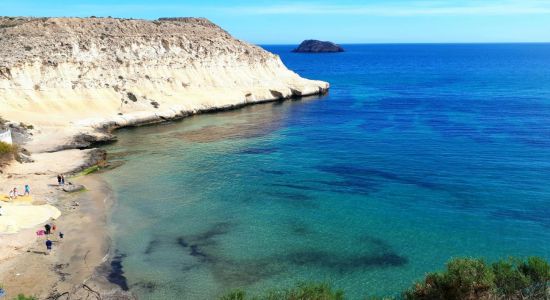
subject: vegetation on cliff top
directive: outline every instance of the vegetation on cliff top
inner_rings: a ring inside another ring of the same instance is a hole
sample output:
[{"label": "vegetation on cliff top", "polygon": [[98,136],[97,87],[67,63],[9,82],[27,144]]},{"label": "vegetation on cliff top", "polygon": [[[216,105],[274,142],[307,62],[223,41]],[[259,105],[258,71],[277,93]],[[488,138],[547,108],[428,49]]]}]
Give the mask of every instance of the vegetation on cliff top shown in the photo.
[{"label": "vegetation on cliff top", "polygon": [[[440,272],[430,273],[426,275],[425,279],[415,284],[401,295],[382,298],[370,297],[366,296],[366,299],[397,299],[418,300],[447,299],[451,300],[470,299],[550,299],[550,264],[542,258],[532,257],[524,260],[512,258],[498,261],[492,264],[487,264],[483,259],[463,258],[453,259],[446,265],[446,269]],[[337,290],[333,290],[328,284],[302,283],[291,289],[285,290],[272,290],[261,296],[250,296],[245,292],[241,290],[234,291],[221,297],[220,300],[245,300],[249,299],[264,300],[338,300],[345,299],[344,292]]]},{"label": "vegetation on cliff top", "polygon": [[4,142],[0,142],[0,166],[4,165],[3,164],[8,162],[15,158],[17,154],[17,146],[9,144]]}]

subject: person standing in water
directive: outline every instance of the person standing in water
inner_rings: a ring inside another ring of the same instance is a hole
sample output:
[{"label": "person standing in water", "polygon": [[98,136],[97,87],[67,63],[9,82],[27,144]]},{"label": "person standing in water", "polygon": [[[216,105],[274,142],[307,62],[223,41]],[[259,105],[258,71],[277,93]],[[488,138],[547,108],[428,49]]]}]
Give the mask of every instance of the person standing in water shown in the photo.
[{"label": "person standing in water", "polygon": [[30,187],[27,183],[25,186],[24,195],[28,195],[26,196],[30,195]]},{"label": "person standing in water", "polygon": [[51,240],[48,238],[45,243],[47,248],[47,254],[49,255],[52,249],[52,244],[53,244]]}]

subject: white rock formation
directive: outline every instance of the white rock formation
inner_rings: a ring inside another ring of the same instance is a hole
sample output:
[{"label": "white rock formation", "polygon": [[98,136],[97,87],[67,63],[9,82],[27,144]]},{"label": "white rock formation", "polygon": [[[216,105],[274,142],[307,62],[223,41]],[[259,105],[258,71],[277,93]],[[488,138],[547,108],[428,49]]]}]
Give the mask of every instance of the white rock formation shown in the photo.
[{"label": "white rock formation", "polygon": [[[235,39],[222,29],[205,19],[189,18],[160,19],[156,21],[101,18],[0,18],[0,118],[31,124],[45,132],[56,127],[53,136],[64,135],[56,130],[62,128],[65,135],[73,137],[83,132],[95,132],[89,128],[118,127],[179,117],[205,110],[225,108],[256,102],[325,93],[329,87],[328,83],[305,79],[287,69],[278,57],[260,48]],[[39,150],[53,150],[48,146]]]}]

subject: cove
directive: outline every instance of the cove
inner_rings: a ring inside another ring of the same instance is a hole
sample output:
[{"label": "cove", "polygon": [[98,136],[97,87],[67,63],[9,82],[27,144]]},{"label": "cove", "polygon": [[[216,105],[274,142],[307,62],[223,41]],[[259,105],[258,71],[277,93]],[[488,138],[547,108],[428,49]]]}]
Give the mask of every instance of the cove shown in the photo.
[{"label": "cove", "polygon": [[231,111],[189,117],[181,121],[117,131],[118,141],[105,147],[113,161],[123,163],[119,167],[102,175],[111,184],[117,200],[111,218],[113,245],[120,254],[115,267],[124,277],[124,284],[142,299],[214,299],[224,292],[238,287],[253,291],[290,286],[299,281],[326,281],[345,291],[349,299],[360,299],[368,295],[397,295],[426,273],[440,269],[453,256],[485,257],[489,261],[504,257],[537,255],[550,259],[550,187],[547,174],[550,170],[550,86],[546,85],[550,74],[550,45],[347,45],[346,52],[333,55],[303,55],[290,53],[291,46],[267,47],[281,56],[287,66],[305,76],[331,82],[331,92],[325,97],[255,105]]}]

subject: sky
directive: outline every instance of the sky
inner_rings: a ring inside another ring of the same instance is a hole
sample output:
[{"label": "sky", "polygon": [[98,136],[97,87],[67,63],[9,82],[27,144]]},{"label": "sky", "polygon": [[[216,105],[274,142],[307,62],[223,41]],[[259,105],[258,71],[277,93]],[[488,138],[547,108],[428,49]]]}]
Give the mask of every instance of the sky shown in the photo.
[{"label": "sky", "polygon": [[228,31],[237,38],[258,44],[296,44],[305,39],[329,40],[340,44],[357,43],[471,43],[518,42],[550,42],[550,0],[354,0],[342,0],[338,1],[316,0],[283,1],[249,0],[224,1],[218,0],[118,0],[0,0],[0,15],[11,16],[106,16],[149,19],[180,16],[206,17]]}]

